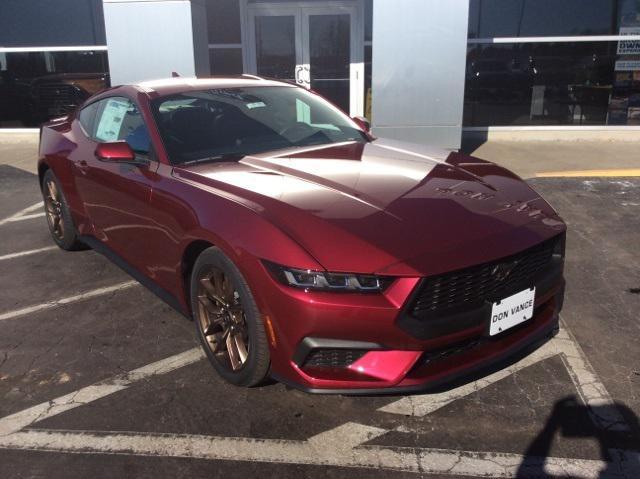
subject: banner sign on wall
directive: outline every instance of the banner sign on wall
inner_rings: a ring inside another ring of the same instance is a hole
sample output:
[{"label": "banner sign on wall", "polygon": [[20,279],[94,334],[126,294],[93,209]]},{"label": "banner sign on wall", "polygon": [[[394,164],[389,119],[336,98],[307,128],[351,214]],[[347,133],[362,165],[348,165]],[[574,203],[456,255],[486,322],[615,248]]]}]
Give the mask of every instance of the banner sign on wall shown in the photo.
[{"label": "banner sign on wall", "polygon": [[640,60],[627,61],[625,60],[615,61],[615,71],[631,71],[640,70]]},{"label": "banner sign on wall", "polygon": [[[618,46],[617,55],[625,55],[640,54],[640,40],[622,40],[618,42]],[[619,34],[622,35],[640,35],[640,27],[621,27]]]}]

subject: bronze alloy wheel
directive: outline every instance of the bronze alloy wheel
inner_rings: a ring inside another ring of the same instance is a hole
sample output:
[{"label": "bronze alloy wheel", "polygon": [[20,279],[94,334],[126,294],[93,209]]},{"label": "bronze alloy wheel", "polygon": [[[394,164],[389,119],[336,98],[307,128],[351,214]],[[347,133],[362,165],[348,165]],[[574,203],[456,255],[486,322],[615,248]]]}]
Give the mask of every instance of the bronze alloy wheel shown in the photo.
[{"label": "bronze alloy wheel", "polygon": [[197,295],[198,303],[197,318],[207,346],[218,362],[226,368],[232,371],[239,371],[244,367],[250,352],[250,344],[249,331],[240,295],[234,286],[231,279],[221,270],[213,266],[198,277],[198,288]]},{"label": "bronze alloy wheel", "polygon": [[51,232],[58,240],[63,240],[65,231],[63,213],[62,198],[57,186],[53,178],[48,178],[45,183],[44,193],[45,201],[45,207],[47,219]]},{"label": "bronze alloy wheel", "polygon": [[214,245],[200,252],[191,270],[190,289],[190,304],[198,337],[212,366],[223,379],[237,386],[252,387],[263,383],[270,371],[270,350],[262,317],[248,283],[234,262]]}]

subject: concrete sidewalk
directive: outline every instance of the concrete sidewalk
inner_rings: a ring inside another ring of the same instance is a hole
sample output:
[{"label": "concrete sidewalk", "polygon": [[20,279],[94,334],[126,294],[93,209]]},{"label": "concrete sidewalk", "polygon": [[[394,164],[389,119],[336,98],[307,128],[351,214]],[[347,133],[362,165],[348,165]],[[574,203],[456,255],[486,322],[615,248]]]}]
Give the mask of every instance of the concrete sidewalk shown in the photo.
[{"label": "concrete sidewalk", "polygon": [[640,133],[637,142],[623,141],[491,141],[478,145],[463,145],[463,151],[483,159],[497,163],[515,172],[523,178],[532,178],[542,176],[640,176]]},{"label": "concrete sidewalk", "polygon": [[[640,133],[637,142],[627,141],[490,141],[480,145],[469,143],[463,144],[463,151],[483,159],[495,162],[515,172],[523,178],[533,178],[539,176],[640,176]],[[38,132],[22,133],[4,133],[0,131],[0,163],[16,167],[35,174],[38,143]]]},{"label": "concrete sidewalk", "polygon": [[38,152],[39,132],[26,133],[4,132],[0,131],[0,165],[7,165],[15,167],[31,173],[37,173],[37,158]]}]

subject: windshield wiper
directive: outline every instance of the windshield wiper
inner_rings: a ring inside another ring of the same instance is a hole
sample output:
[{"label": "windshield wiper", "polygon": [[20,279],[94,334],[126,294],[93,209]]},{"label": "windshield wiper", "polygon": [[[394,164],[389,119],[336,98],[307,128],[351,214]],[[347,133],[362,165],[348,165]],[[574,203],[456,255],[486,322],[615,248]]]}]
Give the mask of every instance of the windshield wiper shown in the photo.
[{"label": "windshield wiper", "polygon": [[209,162],[230,160],[243,158],[246,155],[242,153],[227,153],[203,158],[192,160],[186,161],[179,164],[181,165],[189,165]]}]

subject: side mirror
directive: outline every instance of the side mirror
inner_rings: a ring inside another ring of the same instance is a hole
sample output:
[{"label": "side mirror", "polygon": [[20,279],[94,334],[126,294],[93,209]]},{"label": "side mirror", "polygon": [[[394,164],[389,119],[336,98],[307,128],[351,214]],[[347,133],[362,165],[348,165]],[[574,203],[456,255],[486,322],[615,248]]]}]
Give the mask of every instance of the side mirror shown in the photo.
[{"label": "side mirror", "polygon": [[113,162],[132,163],[136,161],[136,157],[134,152],[128,143],[124,141],[119,141],[115,142],[101,143],[96,146],[95,155],[99,160]]},{"label": "side mirror", "polygon": [[369,132],[371,127],[369,120],[365,117],[361,116],[357,116],[352,118],[353,121],[357,123],[359,127],[363,129],[364,131]]}]

